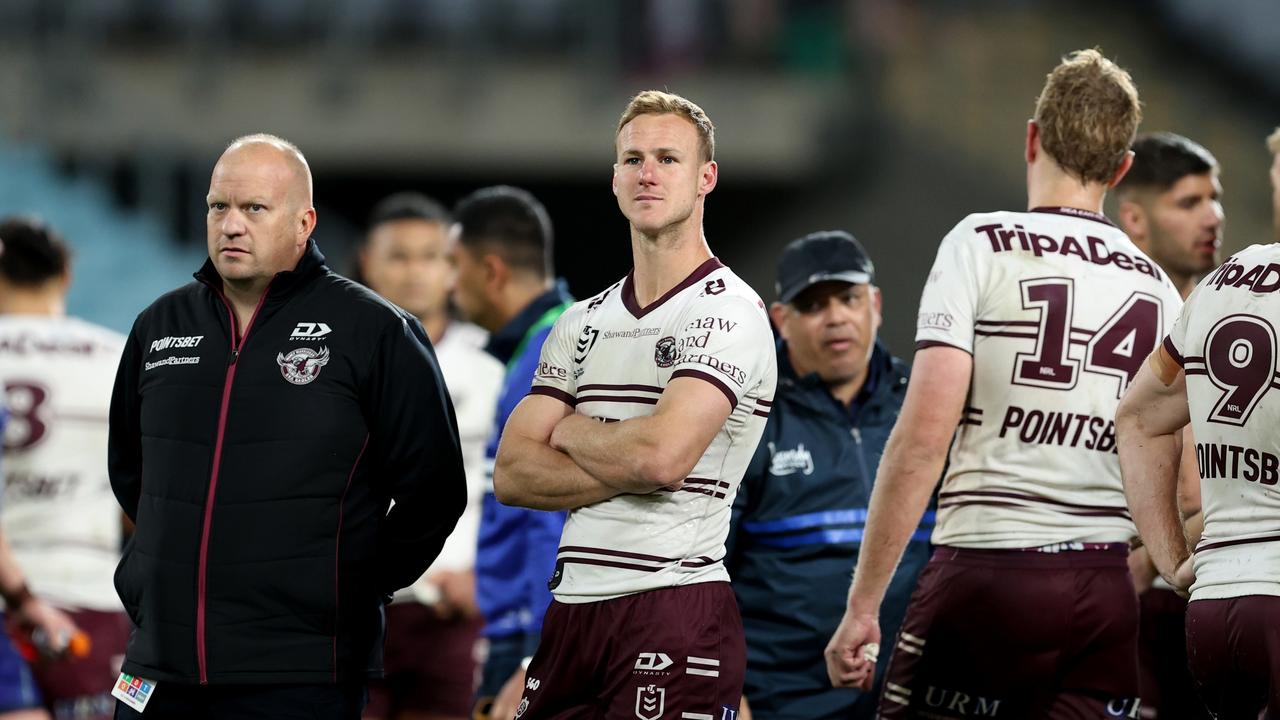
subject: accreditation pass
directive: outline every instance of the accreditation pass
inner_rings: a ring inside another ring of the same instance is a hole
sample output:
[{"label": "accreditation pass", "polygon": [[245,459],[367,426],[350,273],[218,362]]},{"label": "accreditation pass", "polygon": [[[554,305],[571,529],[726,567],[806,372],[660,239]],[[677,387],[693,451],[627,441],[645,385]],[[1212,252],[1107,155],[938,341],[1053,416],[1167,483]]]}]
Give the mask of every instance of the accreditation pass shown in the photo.
[{"label": "accreditation pass", "polygon": [[135,676],[122,672],[112,690],[111,694],[133,710],[142,713],[156,687],[156,683],[151,680]]}]

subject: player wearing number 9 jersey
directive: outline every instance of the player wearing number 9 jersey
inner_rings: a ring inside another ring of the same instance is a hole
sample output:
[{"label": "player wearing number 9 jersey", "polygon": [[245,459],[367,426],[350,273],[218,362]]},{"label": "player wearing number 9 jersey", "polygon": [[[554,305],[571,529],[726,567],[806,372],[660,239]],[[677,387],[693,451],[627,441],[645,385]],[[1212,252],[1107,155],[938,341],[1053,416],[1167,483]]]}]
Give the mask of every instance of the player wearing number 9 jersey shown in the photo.
[{"label": "player wearing number 9 jersey", "polygon": [[1121,394],[1176,315],[1181,299],[1161,270],[1099,212],[1106,191],[1125,173],[1133,156],[1128,151],[1140,116],[1137,94],[1127,73],[1093,50],[1070,56],[1050,74],[1025,137],[1030,211],[972,214],[944,237],[923,293],[918,319],[917,352],[906,400],[881,462],[846,617],[828,648],[828,668],[834,684],[860,685],[871,678],[864,645],[880,641],[875,614],[896,561],[927,501],[950,449],[950,462],[939,492],[934,557],[922,574],[898,640],[883,640],[892,653],[880,706],[882,718],[1038,717],[1122,717],[1137,712],[1137,606],[1124,558],[1134,529],[1123,500],[1113,420]]},{"label": "player wearing number 9 jersey", "polygon": [[[1184,588],[1193,580],[1186,624],[1189,664],[1202,698],[1216,717],[1256,717],[1265,706],[1268,718],[1280,713],[1280,637],[1275,620],[1280,614],[1280,397],[1280,365],[1276,323],[1280,311],[1280,245],[1254,245],[1233,256],[1199,284],[1188,299],[1174,327],[1136,379],[1118,414],[1126,490],[1138,527],[1160,572],[1177,587]],[[1176,432],[1190,420],[1200,474],[1205,530],[1190,562],[1175,503]]]}]

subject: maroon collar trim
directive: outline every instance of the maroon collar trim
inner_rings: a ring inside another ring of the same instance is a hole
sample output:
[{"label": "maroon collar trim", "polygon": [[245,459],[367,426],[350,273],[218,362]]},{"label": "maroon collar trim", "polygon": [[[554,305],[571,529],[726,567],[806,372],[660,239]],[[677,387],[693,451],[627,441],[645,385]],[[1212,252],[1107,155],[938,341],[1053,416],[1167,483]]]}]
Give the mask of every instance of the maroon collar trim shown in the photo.
[{"label": "maroon collar trim", "polygon": [[1091,220],[1105,224],[1114,228],[1117,226],[1105,216],[1094,212],[1078,208],[1064,207],[1043,206],[1034,208],[1029,211],[1035,213],[1048,213],[1068,216]]},{"label": "maroon collar trim", "polygon": [[641,308],[635,298],[634,284],[633,280],[634,268],[629,272],[624,281],[622,292],[622,301],[629,312],[638,320],[659,307],[678,293],[692,285],[716,270],[725,267],[716,257],[711,257],[699,266],[682,281],[646,307]]}]

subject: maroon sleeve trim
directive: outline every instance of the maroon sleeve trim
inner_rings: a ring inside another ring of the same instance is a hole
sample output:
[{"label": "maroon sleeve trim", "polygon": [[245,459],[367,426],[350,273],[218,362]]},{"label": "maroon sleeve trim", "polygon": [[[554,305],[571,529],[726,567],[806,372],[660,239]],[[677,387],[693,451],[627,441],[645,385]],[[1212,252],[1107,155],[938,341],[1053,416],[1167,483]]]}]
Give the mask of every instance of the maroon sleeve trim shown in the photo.
[{"label": "maroon sleeve trim", "polygon": [[1185,361],[1183,355],[1179,353],[1172,341],[1171,336],[1166,336],[1164,339],[1162,344],[1165,350],[1179,367],[1183,367],[1185,365]]},{"label": "maroon sleeve trim", "polygon": [[528,393],[530,395],[542,395],[559,400],[570,407],[575,407],[577,403],[577,399],[572,395],[564,391],[557,388],[546,386],[533,386]]},{"label": "maroon sleeve trim", "polygon": [[673,380],[679,377],[692,377],[700,379],[710,383],[722,392],[728,400],[731,407],[731,412],[736,406],[738,401],[736,396],[730,388],[721,380],[713,375],[699,370],[691,369],[683,369],[675,371],[670,378]]},{"label": "maroon sleeve trim", "polygon": [[972,351],[956,344],[943,341],[931,340],[916,341],[915,348],[918,351],[926,348],[939,346],[959,349],[972,355]]}]

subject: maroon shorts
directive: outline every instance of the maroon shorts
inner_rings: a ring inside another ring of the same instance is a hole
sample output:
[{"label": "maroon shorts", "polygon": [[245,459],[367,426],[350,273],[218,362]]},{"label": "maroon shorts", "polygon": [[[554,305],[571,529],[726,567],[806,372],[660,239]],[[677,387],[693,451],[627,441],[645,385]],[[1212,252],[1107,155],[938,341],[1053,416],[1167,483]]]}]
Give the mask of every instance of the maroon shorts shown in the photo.
[{"label": "maroon shorts", "polygon": [[1137,717],[1138,678],[1137,665],[1138,609],[1126,562],[1126,549],[1065,551],[1053,554],[1012,550],[972,550],[939,547],[920,577],[888,667],[879,709],[883,718],[1076,718]]},{"label": "maroon shorts", "polygon": [[580,604],[552,603],[546,614],[540,643],[527,673],[526,688],[516,715],[521,720],[682,720],[735,720],[740,700],[746,664],[744,636],[735,596],[727,582],[712,582],[649,591],[610,600]]},{"label": "maroon shorts", "polygon": [[1170,589],[1152,588],[1140,595],[1140,643],[1139,658],[1142,718],[1189,720],[1209,720],[1210,716],[1196,692],[1188,666],[1185,623],[1187,601]]},{"label": "maroon shorts", "polygon": [[116,703],[110,692],[117,677],[131,630],[127,615],[122,612],[107,612],[88,610],[77,610],[68,613],[79,628],[89,636],[91,643],[90,652],[86,657],[34,662],[32,668],[45,700],[55,719],[95,720],[112,718]]},{"label": "maroon shorts", "polygon": [[387,631],[384,652],[384,678],[369,683],[369,702],[364,711],[365,718],[391,718],[405,711],[457,717],[471,717],[477,669],[476,648],[483,623],[482,619],[441,619],[432,608],[415,602],[394,603],[387,608]]},{"label": "maroon shorts", "polygon": [[1251,595],[1231,599],[1197,600],[1189,604],[1185,621],[1189,664],[1201,696],[1209,708],[1221,718],[1256,718],[1265,706],[1268,718],[1280,717],[1280,597]]}]

